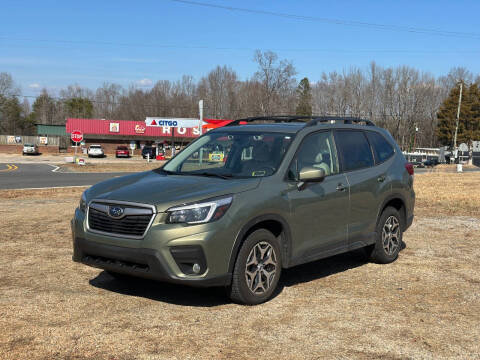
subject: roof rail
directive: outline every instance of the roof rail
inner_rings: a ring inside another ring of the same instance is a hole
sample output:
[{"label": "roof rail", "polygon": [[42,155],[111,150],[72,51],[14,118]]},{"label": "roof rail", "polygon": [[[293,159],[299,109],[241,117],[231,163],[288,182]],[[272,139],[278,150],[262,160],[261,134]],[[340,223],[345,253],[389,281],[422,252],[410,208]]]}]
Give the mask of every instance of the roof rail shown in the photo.
[{"label": "roof rail", "polygon": [[363,123],[367,126],[375,126],[375,125],[372,121],[365,119],[354,117],[332,116],[322,116],[320,117],[315,117],[304,126],[306,127],[313,126],[317,125],[321,123],[334,123],[341,122],[344,124],[359,124]]},{"label": "roof rail", "polygon": [[295,122],[299,120],[306,123],[305,127],[313,126],[317,125],[321,123],[332,123],[341,122],[344,124],[359,124],[363,123],[367,126],[376,126],[373,122],[369,120],[355,117],[335,116],[315,116],[293,115],[282,115],[278,116],[268,116],[250,117],[242,119],[238,119],[233,121],[225,126],[233,126],[238,125],[244,122],[247,123],[257,121],[272,121],[276,123],[282,123]]},{"label": "roof rail", "polygon": [[235,120],[226,125],[227,126],[233,126],[238,125],[243,122],[250,123],[248,122],[261,121],[272,121],[276,123],[294,122],[298,120],[314,119],[316,117],[314,116],[292,115],[277,115],[275,116],[265,116],[251,117],[240,119]]}]

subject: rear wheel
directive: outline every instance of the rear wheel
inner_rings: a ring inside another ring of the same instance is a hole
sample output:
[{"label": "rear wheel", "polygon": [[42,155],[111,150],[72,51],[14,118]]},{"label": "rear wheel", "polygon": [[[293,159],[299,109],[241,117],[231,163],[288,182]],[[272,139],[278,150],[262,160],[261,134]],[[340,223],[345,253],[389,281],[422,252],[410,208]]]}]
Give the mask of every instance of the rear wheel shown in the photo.
[{"label": "rear wheel", "polygon": [[271,232],[265,229],[260,229],[251,233],[243,243],[237,257],[232,278],[232,283],[229,289],[230,297],[234,302],[252,305],[261,303],[266,301],[271,297],[277,286],[281,273],[282,268],[280,247],[277,239]]},{"label": "rear wheel", "polygon": [[387,207],[381,215],[377,225],[376,234],[376,241],[371,250],[370,259],[375,262],[380,263],[389,263],[396,260],[401,249],[403,232],[402,231],[402,218],[397,210],[392,207]]}]

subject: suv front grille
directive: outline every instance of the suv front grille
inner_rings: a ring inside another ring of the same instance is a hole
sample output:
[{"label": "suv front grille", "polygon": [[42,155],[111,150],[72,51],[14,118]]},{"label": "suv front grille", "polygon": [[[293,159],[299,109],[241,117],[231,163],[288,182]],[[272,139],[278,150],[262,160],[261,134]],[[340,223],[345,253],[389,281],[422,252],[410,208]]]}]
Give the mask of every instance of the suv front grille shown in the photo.
[{"label": "suv front grille", "polygon": [[[150,207],[144,207],[122,203],[106,203],[93,201],[90,205],[88,211],[88,227],[90,231],[99,233],[139,239],[144,236],[154,216],[154,210]],[[111,208],[115,208],[115,210],[121,209],[121,216],[112,216]]]}]

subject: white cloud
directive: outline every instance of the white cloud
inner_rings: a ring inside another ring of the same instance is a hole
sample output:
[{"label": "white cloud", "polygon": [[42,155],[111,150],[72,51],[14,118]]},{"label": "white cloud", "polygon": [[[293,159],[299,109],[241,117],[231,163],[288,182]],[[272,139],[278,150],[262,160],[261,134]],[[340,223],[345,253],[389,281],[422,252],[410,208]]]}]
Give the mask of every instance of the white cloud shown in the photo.
[{"label": "white cloud", "polygon": [[140,80],[139,80],[135,83],[140,87],[151,87],[153,85],[153,81],[151,79],[145,78]]},{"label": "white cloud", "polygon": [[41,85],[37,83],[32,83],[28,85],[28,88],[33,90],[37,91],[41,89]]}]

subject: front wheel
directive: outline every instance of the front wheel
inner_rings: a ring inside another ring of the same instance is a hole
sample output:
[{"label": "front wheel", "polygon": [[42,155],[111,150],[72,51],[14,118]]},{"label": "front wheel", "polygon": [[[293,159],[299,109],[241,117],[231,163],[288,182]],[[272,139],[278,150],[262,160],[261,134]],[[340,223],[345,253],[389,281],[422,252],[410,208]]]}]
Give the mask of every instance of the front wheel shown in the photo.
[{"label": "front wheel", "polygon": [[230,297],[234,302],[250,305],[258,304],[266,301],[271,297],[277,286],[281,273],[282,266],[280,246],[276,237],[269,231],[265,229],[260,229],[251,233],[244,242],[238,254],[232,277],[232,283],[229,289]]},{"label": "front wheel", "polygon": [[371,252],[370,257],[371,260],[378,263],[390,263],[396,260],[401,249],[403,232],[402,231],[402,218],[397,210],[392,207],[387,207],[381,215],[377,225],[376,234],[376,241]]}]

